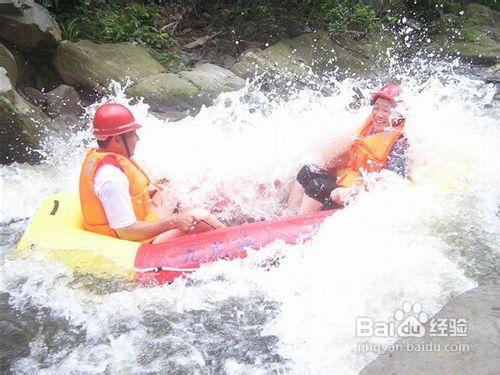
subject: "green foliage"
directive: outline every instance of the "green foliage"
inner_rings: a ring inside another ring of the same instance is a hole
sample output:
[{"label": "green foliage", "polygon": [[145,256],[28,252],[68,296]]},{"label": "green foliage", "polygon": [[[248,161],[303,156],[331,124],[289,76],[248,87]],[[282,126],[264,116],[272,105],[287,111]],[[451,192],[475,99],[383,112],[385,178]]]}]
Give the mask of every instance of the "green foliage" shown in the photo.
[{"label": "green foliage", "polygon": [[68,40],[73,41],[77,39],[80,33],[79,26],[79,19],[76,18],[66,23],[61,24],[61,28],[62,36],[63,38]]},{"label": "green foliage", "polygon": [[144,45],[148,45],[159,48],[175,44],[175,40],[167,33],[158,28],[155,23],[155,18],[158,16],[157,7],[134,3],[126,7],[120,6],[107,6],[100,9],[94,9],[84,6],[78,7],[79,17],[71,21],[77,20],[81,33],[85,35],[101,41],[110,42],[134,42]]},{"label": "green foliage", "polygon": [[159,51],[149,48],[149,53],[169,71],[172,72],[176,72],[180,70],[181,66],[181,56],[178,50],[174,49],[168,52]]},{"label": "green foliage", "polygon": [[261,36],[273,39],[277,39],[286,36],[286,30],[288,21],[294,18],[293,9],[288,9],[283,6],[280,1],[267,0],[251,2],[245,1],[237,1],[231,8],[232,13],[235,14],[234,24],[237,28],[242,29],[251,25],[258,27]]},{"label": "green foliage", "polygon": [[289,25],[295,23],[304,23],[314,26],[326,27],[333,36],[349,32],[354,32],[364,34],[374,27],[379,21],[372,6],[356,0],[252,0],[237,0],[235,1],[218,1],[217,5],[228,7],[236,15],[235,24],[239,26],[251,24],[258,26],[261,35],[285,36]]},{"label": "green foliage", "polygon": [[59,0],[41,0],[36,2],[38,2],[38,3],[50,11],[53,12],[58,9],[59,5]]},{"label": "green foliage", "polygon": [[498,0],[476,0],[472,2],[475,2],[487,6],[497,11],[500,11],[500,1]]},{"label": "green foliage", "polygon": [[472,20],[466,20],[462,22],[461,22],[457,29],[458,29],[462,37],[465,41],[472,42],[476,42],[481,38],[481,34],[477,29],[477,24]]},{"label": "green foliage", "polygon": [[372,6],[353,0],[325,0],[316,2],[311,10],[311,16],[325,23],[331,35],[340,35],[352,31],[362,33],[366,33],[378,24],[379,20]]},{"label": "green foliage", "polygon": [[140,2],[133,1],[91,0],[69,0],[65,1],[55,0],[42,0],[38,1],[51,12],[59,23],[63,38],[69,40],[74,41],[79,38],[83,38],[101,42],[126,42],[137,43],[148,48],[153,56],[164,65],[173,69],[179,65],[180,57],[177,51],[177,40],[161,29],[159,22],[162,18],[160,6],[152,4],[146,5]]}]

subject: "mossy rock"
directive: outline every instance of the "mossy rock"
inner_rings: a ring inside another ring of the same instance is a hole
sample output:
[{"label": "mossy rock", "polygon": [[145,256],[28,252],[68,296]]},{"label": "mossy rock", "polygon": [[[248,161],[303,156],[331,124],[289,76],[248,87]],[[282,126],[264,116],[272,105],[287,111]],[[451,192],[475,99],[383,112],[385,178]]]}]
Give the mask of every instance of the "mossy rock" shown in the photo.
[{"label": "mossy rock", "polygon": [[474,28],[468,29],[467,34],[462,36],[463,40],[451,39],[445,35],[441,35],[435,38],[429,48],[431,50],[438,52],[442,50],[445,53],[454,56],[458,56],[464,61],[480,65],[494,65],[499,62],[500,50],[500,44],[477,26],[474,26]]},{"label": "mossy rock", "polygon": [[313,81],[311,72],[320,75],[327,71],[336,71],[341,78],[365,73],[371,69],[371,58],[363,53],[364,44],[356,41],[352,48],[352,42],[332,41],[327,32],[317,32],[303,34],[294,38],[283,40],[263,50],[249,50],[240,57],[240,61],[233,65],[231,70],[242,77],[249,78],[259,74],[270,73],[287,79],[291,78],[307,86]]},{"label": "mossy rock", "polygon": [[472,21],[478,25],[487,26],[496,26],[500,20],[500,13],[486,6],[477,3],[473,3],[468,5],[466,9],[466,15],[468,19]]},{"label": "mossy rock", "polygon": [[41,47],[48,48],[46,47],[54,48],[61,40],[61,33],[57,23],[52,18],[48,10],[33,1],[3,1],[2,7],[0,13],[0,37],[26,51],[31,51],[37,48]]},{"label": "mossy rock", "polygon": [[0,142],[2,145],[2,152],[0,158],[0,163],[5,164],[9,164],[15,161],[22,162],[36,162],[40,160],[41,156],[36,150],[40,149],[42,140],[50,125],[48,117],[38,108],[32,105],[18,95],[7,76],[7,71],[2,67],[0,67],[0,117],[2,120],[2,124],[0,128]]},{"label": "mossy rock", "polygon": [[281,41],[263,50],[256,49],[248,51],[240,57],[240,61],[233,65],[231,69],[235,74],[245,78],[250,78],[256,75],[267,73],[274,75],[281,75],[288,78],[294,78],[300,81],[306,80],[310,73],[302,57],[292,50],[292,48],[283,41]]},{"label": "mossy rock", "polygon": [[93,89],[104,93],[108,92],[108,87],[112,80],[124,85],[129,81],[134,84],[165,71],[164,67],[152,57],[145,48],[135,45],[119,43],[107,44],[97,44],[88,40],[82,40],[78,42],[63,41],[59,46],[54,57],[54,64],[60,76],[66,84],[82,88]]},{"label": "mossy rock", "polygon": [[179,73],[180,77],[188,81],[198,88],[203,93],[207,94],[211,99],[215,99],[223,92],[238,90],[245,86],[245,81],[232,72],[228,70],[213,64],[206,63],[196,66],[192,71],[183,71]]},{"label": "mossy rock", "polygon": [[321,31],[316,31],[318,32],[307,33],[297,36],[298,37],[283,40],[283,42],[290,47],[294,56],[296,62],[305,64],[311,68],[316,73],[321,73],[334,68],[333,62],[336,56],[335,52],[340,46],[333,41],[332,41],[328,33]]},{"label": "mossy rock", "polygon": [[7,76],[12,83],[16,86],[18,75],[18,70],[16,60],[14,56],[4,45],[0,43],[0,66],[5,67]]},{"label": "mossy rock", "polygon": [[500,54],[500,50],[497,45],[496,47],[463,41],[457,41],[450,44],[447,49],[448,52],[454,54],[459,54],[460,57],[465,60],[476,64],[489,65],[493,65],[498,63],[499,58]]},{"label": "mossy rock", "polygon": [[127,95],[140,99],[144,97],[144,101],[150,105],[152,110],[158,112],[167,112],[174,111],[179,112],[188,111],[192,113],[197,112],[202,105],[209,105],[212,103],[208,95],[201,92],[199,88],[187,80],[174,73],[162,73],[146,78],[126,91]]}]

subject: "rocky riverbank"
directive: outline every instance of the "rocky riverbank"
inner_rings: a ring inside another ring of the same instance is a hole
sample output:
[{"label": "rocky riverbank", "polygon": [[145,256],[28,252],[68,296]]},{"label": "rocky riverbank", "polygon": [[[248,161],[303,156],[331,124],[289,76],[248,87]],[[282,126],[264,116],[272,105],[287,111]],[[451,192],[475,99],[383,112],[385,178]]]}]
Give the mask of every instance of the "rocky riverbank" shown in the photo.
[{"label": "rocky riverbank", "polygon": [[[429,41],[418,41],[420,25],[412,20],[406,21],[408,34],[372,32],[369,36],[334,38],[324,29],[302,29],[300,33],[267,46],[263,43],[246,46],[245,50],[209,57],[200,55],[193,64],[179,70],[171,70],[160,63],[142,45],[122,43],[98,43],[94,40],[63,40],[58,25],[44,8],[31,2],[2,1],[0,6],[0,114],[2,151],[1,162],[37,162],[42,156],[36,151],[43,147],[44,140],[56,134],[61,135],[88,125],[82,118],[84,107],[111,92],[110,85],[112,80],[127,87],[126,92],[130,98],[143,98],[157,115],[173,121],[196,113],[202,105],[210,105],[221,92],[239,89],[257,75],[264,76],[259,81],[263,86],[276,87],[286,94],[290,87],[309,87],[328,95],[335,88],[329,78],[334,71],[336,78],[376,76],[379,81],[388,63],[385,52],[389,46],[401,48],[402,61],[418,54],[440,53],[443,59],[459,54],[473,65],[463,64],[459,67],[490,83],[499,85],[498,42],[499,13],[478,4],[470,4],[465,14],[479,32],[475,41],[449,40],[443,35]],[[500,349],[498,324],[500,292],[498,285],[498,263],[491,262],[487,266],[480,284],[488,283],[454,298],[436,315],[436,319],[467,319],[468,332],[466,337],[426,337],[399,341],[399,345],[468,345],[469,350],[460,352],[393,352],[384,354],[364,369],[363,373],[462,373],[493,372],[500,367],[497,354]],[[0,306],[4,307],[0,316],[2,358],[0,368],[7,373],[13,363],[29,355],[34,339],[41,328],[35,318],[40,311],[21,311],[9,305],[9,294],[0,294]],[[25,227],[21,222],[2,227],[2,241],[7,253],[14,247]],[[48,323],[48,342],[55,338],[65,323],[56,319]],[[418,46],[404,50],[404,35],[409,35]],[[186,43],[194,43],[198,39],[186,37]],[[26,185],[34,183],[29,174]],[[460,231],[452,236],[463,236]],[[250,341],[244,336],[241,342]]]},{"label": "rocky riverbank", "polygon": [[[500,13],[479,4],[470,4],[465,12],[477,35],[472,41],[450,39],[447,35],[437,35],[433,40],[422,42],[419,23],[405,19],[400,22],[407,23],[396,33],[390,30],[374,32],[361,37],[350,35],[334,38],[325,30],[309,30],[295,37],[284,39],[270,46],[251,47],[230,62],[226,59],[223,67],[202,59],[188,70],[170,71],[161,64],[143,47],[136,44],[114,43],[99,43],[89,40],[62,40],[60,28],[46,9],[32,1],[6,1],[0,4],[0,114],[3,124],[0,136],[3,146],[0,162],[6,164],[14,162],[37,162],[41,157],[38,151],[48,135],[68,133],[85,125],[81,117],[84,106],[109,93],[112,81],[127,87],[126,94],[131,98],[144,98],[154,112],[174,121],[196,113],[202,105],[210,105],[221,92],[238,90],[257,75],[264,75],[264,80],[273,81],[273,87],[286,81],[281,91],[288,91],[292,82],[294,87],[309,87],[322,90],[326,94],[331,92],[332,84],[329,78],[363,77],[380,74],[388,64],[386,50],[401,48],[402,55],[419,51],[438,54],[443,58],[458,55],[479,67],[471,71],[498,85],[499,25]],[[204,45],[198,38],[188,47],[197,48],[195,44]],[[223,61],[214,56],[213,61]],[[414,42],[404,45],[411,38]]]},{"label": "rocky riverbank", "polygon": [[[429,324],[426,325],[426,335],[419,338],[415,337],[399,340],[394,347],[409,348],[398,351],[389,351],[380,356],[362,371],[360,375],[385,374],[492,374],[497,372],[500,367],[500,326],[500,285],[485,285],[466,292],[448,303],[440,312],[433,317],[438,322],[454,322],[461,320],[465,322],[466,331],[458,335],[447,335],[445,331],[442,335],[432,335]],[[432,349],[426,351],[426,347]]]}]

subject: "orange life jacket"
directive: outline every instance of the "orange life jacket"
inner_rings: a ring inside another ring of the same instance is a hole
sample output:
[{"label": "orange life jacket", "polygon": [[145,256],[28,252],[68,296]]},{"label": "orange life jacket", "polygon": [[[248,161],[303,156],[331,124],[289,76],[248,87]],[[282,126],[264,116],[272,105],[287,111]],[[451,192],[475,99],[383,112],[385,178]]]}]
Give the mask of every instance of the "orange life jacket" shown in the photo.
[{"label": "orange life jacket", "polygon": [[358,137],[349,149],[349,159],[346,167],[338,170],[336,182],[338,186],[351,187],[354,185],[363,186],[364,184],[361,171],[370,172],[377,172],[387,167],[388,157],[396,141],[403,133],[404,125],[404,121],[397,126],[393,127],[391,131],[382,131],[368,136],[373,126],[373,120],[371,114],[358,132]]},{"label": "orange life jacket", "polygon": [[81,170],[79,187],[80,193],[81,208],[84,221],[84,227],[86,230],[114,237],[117,237],[116,232],[110,227],[103,207],[98,197],[94,191],[94,179],[97,168],[105,164],[112,164],[120,168],[125,174],[129,182],[129,190],[132,202],[133,209],[136,216],[137,220],[147,220],[149,212],[149,205],[150,197],[149,192],[150,180],[145,173],[133,160],[118,154],[113,153],[99,152],[95,150],[90,150],[87,154]]}]

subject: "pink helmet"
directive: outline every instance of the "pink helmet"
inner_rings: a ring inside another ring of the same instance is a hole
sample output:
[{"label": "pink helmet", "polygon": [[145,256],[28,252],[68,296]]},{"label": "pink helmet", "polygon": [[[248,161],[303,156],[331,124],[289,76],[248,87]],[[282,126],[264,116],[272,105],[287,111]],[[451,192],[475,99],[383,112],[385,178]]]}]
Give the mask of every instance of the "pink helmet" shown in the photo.
[{"label": "pink helmet", "polygon": [[373,105],[379,96],[390,101],[393,106],[395,106],[401,101],[397,98],[402,95],[402,90],[400,86],[395,84],[389,84],[384,86],[377,92],[371,94],[371,105]]}]

